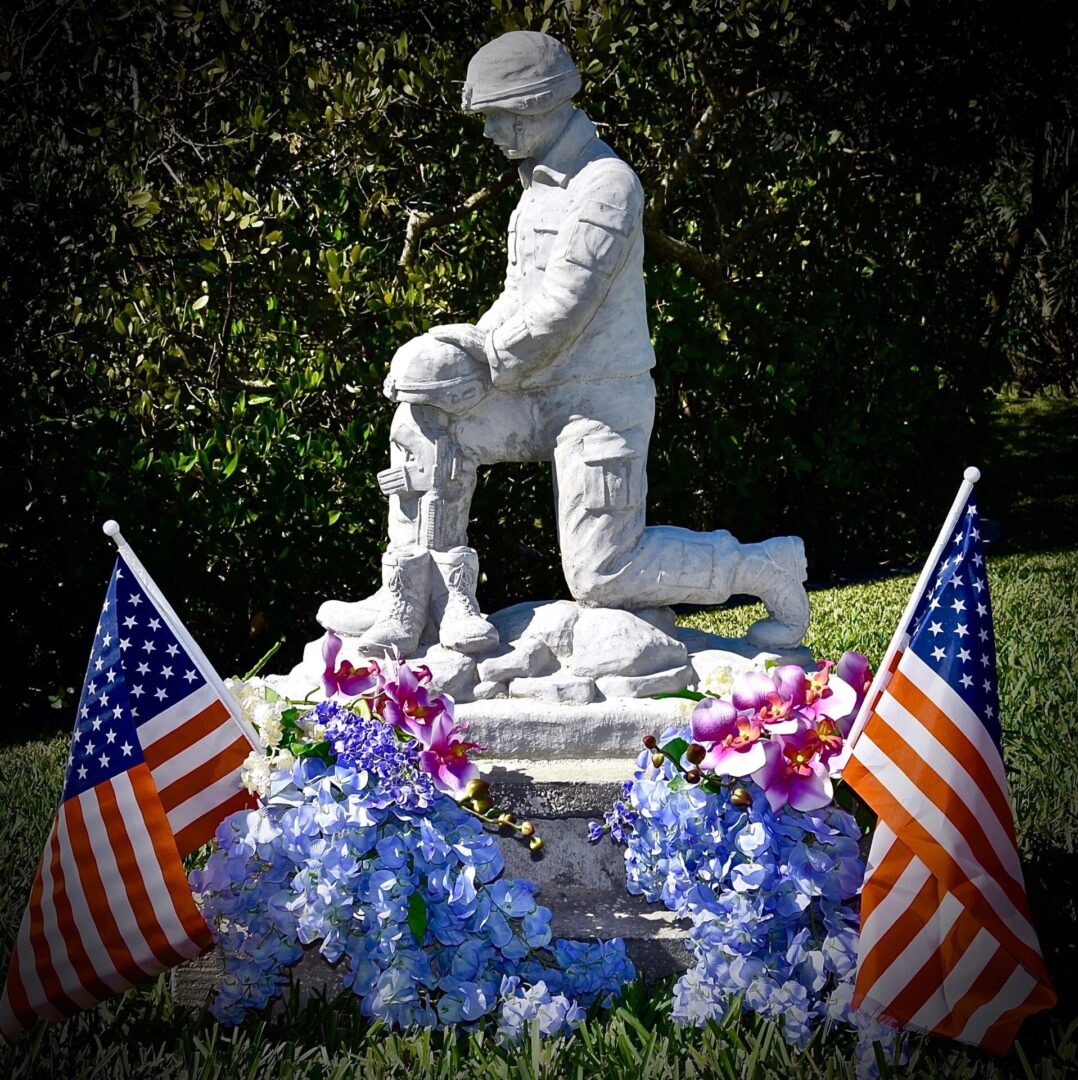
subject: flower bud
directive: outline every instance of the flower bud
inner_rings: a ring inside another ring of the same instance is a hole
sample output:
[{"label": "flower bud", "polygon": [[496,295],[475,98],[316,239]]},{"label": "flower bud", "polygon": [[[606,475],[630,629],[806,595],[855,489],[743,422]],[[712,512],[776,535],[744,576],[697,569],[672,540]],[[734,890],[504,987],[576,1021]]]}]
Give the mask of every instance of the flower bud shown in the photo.
[{"label": "flower bud", "polygon": [[753,802],[753,798],[750,792],[744,786],[738,785],[732,791],[730,795],[730,801],[732,805],[740,807],[747,807],[751,806]]},{"label": "flower bud", "polygon": [[469,781],[465,788],[465,796],[470,799],[481,799],[489,796],[489,785],[487,781],[481,778],[477,778]]},{"label": "flower bud", "polygon": [[643,736],[642,742],[645,747],[650,750],[654,750],[657,745],[657,740],[655,736],[649,733]]},{"label": "flower bud", "polygon": [[707,752],[705,748],[698,743],[691,743],[685,751],[685,758],[693,765],[699,765],[705,757]]},{"label": "flower bud", "polygon": [[520,827],[521,836],[530,837],[535,833],[535,828],[533,823],[529,821],[524,821]]},{"label": "flower bud", "polygon": [[694,767],[687,770],[684,775],[686,780],[690,783],[700,783],[702,776],[701,772],[698,768]]},{"label": "flower bud", "polygon": [[506,825],[512,825],[515,821],[515,816],[509,812],[503,812],[498,818],[499,824]]},{"label": "flower bud", "polygon": [[536,835],[531,838],[529,844],[530,850],[537,851],[543,847],[543,842],[541,836]]},{"label": "flower bud", "polygon": [[652,756],[651,760],[654,767],[659,768],[663,765],[666,759],[664,755],[660,752],[655,752]]},{"label": "flower bud", "polygon": [[489,798],[474,798],[472,801],[472,805],[476,812],[482,815],[486,814],[491,808],[493,804]]}]

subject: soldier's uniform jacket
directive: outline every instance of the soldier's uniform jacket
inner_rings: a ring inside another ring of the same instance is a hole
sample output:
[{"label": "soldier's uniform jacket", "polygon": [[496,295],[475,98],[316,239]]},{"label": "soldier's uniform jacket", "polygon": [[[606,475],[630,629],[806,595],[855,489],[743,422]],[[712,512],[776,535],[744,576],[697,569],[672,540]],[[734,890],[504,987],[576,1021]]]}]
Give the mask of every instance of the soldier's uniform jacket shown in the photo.
[{"label": "soldier's uniform jacket", "polygon": [[520,171],[524,192],[509,222],[507,274],[504,291],[476,325],[486,333],[486,351],[495,387],[529,389],[576,381],[628,377],[648,372],[655,362],[647,325],[643,270],[643,191],[636,173],[597,137],[595,126],[583,112],[577,111],[542,161],[522,164]]}]

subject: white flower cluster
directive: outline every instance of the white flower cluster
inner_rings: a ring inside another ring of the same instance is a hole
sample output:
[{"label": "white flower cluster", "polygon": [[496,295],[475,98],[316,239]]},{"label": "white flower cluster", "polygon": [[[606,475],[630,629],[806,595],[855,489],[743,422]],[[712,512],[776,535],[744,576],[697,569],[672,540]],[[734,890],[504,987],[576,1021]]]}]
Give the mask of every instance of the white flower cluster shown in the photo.
[{"label": "white flower cluster", "polygon": [[263,747],[268,750],[272,750],[279,745],[283,734],[281,715],[288,706],[284,700],[268,701],[266,697],[267,686],[263,679],[255,677],[247,681],[236,679],[226,680],[226,686],[240,704],[245,716],[254,728]]},{"label": "white flower cluster", "polygon": [[732,689],[735,673],[729,665],[720,663],[706,673],[699,683],[700,692],[716,698],[728,699]]},{"label": "white flower cluster", "polygon": [[[247,681],[236,679],[226,680],[226,686],[240,704],[244,714],[255,730],[264,751],[252,750],[241,768],[241,783],[253,794],[264,796],[268,790],[271,772],[290,769],[295,760],[290,750],[279,748],[283,733],[282,713],[290,706],[284,699],[267,700],[268,687],[264,680],[254,677]],[[306,741],[319,742],[325,737],[324,725],[314,724],[305,734]]]},{"label": "white flower cluster", "polygon": [[271,775],[274,770],[289,770],[294,763],[295,757],[288,749],[279,749],[269,754],[253,749],[241,767],[240,779],[244,787],[253,794],[264,797],[268,792]]}]

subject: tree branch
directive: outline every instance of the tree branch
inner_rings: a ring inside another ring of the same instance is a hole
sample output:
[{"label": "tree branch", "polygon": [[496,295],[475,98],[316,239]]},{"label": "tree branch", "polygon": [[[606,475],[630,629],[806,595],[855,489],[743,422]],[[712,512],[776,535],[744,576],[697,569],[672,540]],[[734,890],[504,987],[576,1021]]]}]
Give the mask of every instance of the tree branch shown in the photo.
[{"label": "tree branch", "polygon": [[663,213],[670,192],[681,183],[718,115],[717,105],[712,101],[704,110],[670,170],[663,178],[648,204],[647,209],[648,213],[656,217]]},{"label": "tree branch", "polygon": [[649,216],[645,218],[644,231],[647,251],[649,255],[662,261],[675,263],[688,272],[712,296],[721,299],[730,296],[730,288],[724,272],[724,263],[705,254],[691,245],[670,236],[661,229],[656,221]]},{"label": "tree branch", "polygon": [[400,269],[407,270],[415,266],[421,237],[428,229],[442,227],[463,218],[505,190],[518,176],[517,166],[511,166],[489,185],[476,191],[456,206],[434,211],[411,210],[408,217],[403,248],[397,264]]},{"label": "tree branch", "polygon": [[652,257],[679,265],[696,279],[710,295],[721,298],[730,296],[730,286],[724,268],[727,256],[741,241],[759,230],[767,221],[751,224],[722,245],[719,257],[709,256],[692,246],[667,234],[661,227],[661,218],[670,194],[685,178],[693,162],[719,117],[721,110],[734,107],[767,91],[767,87],[758,87],[748,92],[724,95],[708,80],[707,91],[709,102],[680,151],[673,165],[646,206],[644,222],[644,232],[648,252]]},{"label": "tree branch", "polygon": [[987,301],[988,311],[986,324],[980,340],[981,345],[987,352],[995,348],[1002,332],[1004,319],[1010,304],[1012,289],[1029,241],[1069,188],[1078,182],[1078,159],[1073,159],[1049,191],[1043,189],[1043,180],[1037,177],[1038,166],[1035,159],[1033,193],[1029,209],[1016,223],[1005,243],[999,267]]}]

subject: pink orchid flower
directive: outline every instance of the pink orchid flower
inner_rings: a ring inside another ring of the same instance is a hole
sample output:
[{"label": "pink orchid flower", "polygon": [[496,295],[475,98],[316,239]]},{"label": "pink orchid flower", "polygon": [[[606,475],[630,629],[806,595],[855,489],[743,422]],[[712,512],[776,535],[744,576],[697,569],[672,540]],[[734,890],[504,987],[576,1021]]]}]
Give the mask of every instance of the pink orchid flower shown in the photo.
[{"label": "pink orchid flower", "polygon": [[342,647],[342,639],[330,630],[326,635],[322,651],[325,669],[321,677],[321,684],[326,698],[341,697],[353,697],[381,690],[382,680],[379,666],[375,660],[368,660],[365,666],[357,668],[348,660],[342,661],[339,667],[335,667],[337,657]]},{"label": "pink orchid flower", "polygon": [[788,802],[795,810],[808,811],[821,808],[832,802],[833,789],[826,765],[818,758],[819,741],[815,726],[802,720],[797,731],[787,735],[773,736],[764,746],[766,761],[762,768],[753,773],[752,778],[764,791],[772,810],[776,811]]},{"label": "pink orchid flower", "polygon": [[[832,673],[833,661],[820,661],[818,670],[810,675],[793,665],[788,666],[801,673],[802,686],[795,696],[796,703],[792,711],[796,717],[814,724],[825,718],[838,722],[856,708],[856,691],[836,673]],[[793,681],[793,673],[786,677]]]},{"label": "pink orchid flower", "polygon": [[855,696],[854,704],[847,715],[839,718],[839,726],[844,736],[848,734],[854,718],[871,686],[874,676],[866,656],[848,649],[840,658],[836,667],[836,674],[854,690]]},{"label": "pink orchid flower", "polygon": [[809,738],[815,742],[816,750],[822,763],[826,765],[833,756],[841,749],[844,742],[844,733],[841,728],[840,722],[826,716],[821,716],[817,722]]},{"label": "pink orchid flower", "polygon": [[799,724],[793,712],[805,703],[805,673],[798,665],[782,665],[767,673],[756,670],[743,671],[734,678],[731,695],[733,704],[739,711],[751,711],[767,731],[772,735],[793,733]]},{"label": "pink orchid flower", "polygon": [[698,766],[701,770],[737,777],[746,776],[765,765],[764,744],[761,740],[762,726],[758,719],[749,712],[739,713],[732,703],[712,698],[705,698],[697,704],[690,720],[693,740],[704,745],[712,744]]},{"label": "pink orchid flower", "polygon": [[431,776],[436,788],[456,797],[463,794],[470,780],[479,778],[480,773],[476,765],[466,759],[469,749],[485,749],[475,742],[465,741],[460,737],[464,726],[454,724],[452,717],[447,711],[441,711],[432,721],[428,730],[429,741],[419,755],[420,765]]},{"label": "pink orchid flower", "polygon": [[454,715],[452,699],[442,693],[432,698],[428,688],[420,684],[430,678],[430,670],[424,667],[417,672],[412,670],[405,661],[396,663],[395,677],[384,680],[379,703],[384,721],[404,730],[425,746],[432,745],[434,725],[443,714],[451,725]]}]

